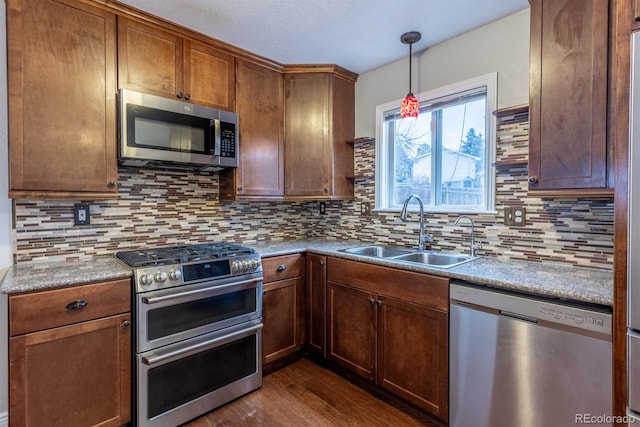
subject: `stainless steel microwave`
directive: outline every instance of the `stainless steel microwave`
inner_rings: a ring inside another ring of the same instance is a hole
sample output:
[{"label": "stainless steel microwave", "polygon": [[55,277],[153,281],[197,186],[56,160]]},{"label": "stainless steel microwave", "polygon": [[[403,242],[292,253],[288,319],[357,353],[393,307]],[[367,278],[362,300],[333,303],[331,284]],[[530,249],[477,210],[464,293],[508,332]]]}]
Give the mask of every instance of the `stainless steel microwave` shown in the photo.
[{"label": "stainless steel microwave", "polygon": [[225,168],[238,166],[238,132],[237,128],[238,118],[236,113],[225,111],[203,106],[124,89],[120,89],[118,94],[119,98],[119,160],[122,165],[142,166],[148,163],[169,163],[199,166],[206,170],[219,170]]}]

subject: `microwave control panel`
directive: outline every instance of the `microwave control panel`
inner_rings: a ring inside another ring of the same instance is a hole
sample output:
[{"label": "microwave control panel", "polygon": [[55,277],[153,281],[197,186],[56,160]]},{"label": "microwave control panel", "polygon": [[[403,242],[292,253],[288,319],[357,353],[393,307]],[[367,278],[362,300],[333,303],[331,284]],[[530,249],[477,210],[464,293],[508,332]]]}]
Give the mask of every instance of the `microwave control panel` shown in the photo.
[{"label": "microwave control panel", "polygon": [[220,155],[221,157],[236,158],[236,126],[234,123],[224,122],[220,122],[220,138],[221,136]]}]

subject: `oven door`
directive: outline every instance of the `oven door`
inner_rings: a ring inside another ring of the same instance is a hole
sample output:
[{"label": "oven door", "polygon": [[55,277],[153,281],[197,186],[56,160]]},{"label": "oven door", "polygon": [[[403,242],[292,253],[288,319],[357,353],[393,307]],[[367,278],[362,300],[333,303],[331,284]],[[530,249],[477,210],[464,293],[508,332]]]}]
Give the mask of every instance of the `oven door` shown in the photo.
[{"label": "oven door", "polygon": [[260,319],[238,325],[137,355],[137,426],[176,426],[203,414],[262,386],[261,348],[262,344],[262,324]]},{"label": "oven door", "polygon": [[240,323],[261,318],[262,314],[262,275],[258,274],[212,281],[174,288],[141,293],[136,296],[136,348],[139,353],[187,339]]}]

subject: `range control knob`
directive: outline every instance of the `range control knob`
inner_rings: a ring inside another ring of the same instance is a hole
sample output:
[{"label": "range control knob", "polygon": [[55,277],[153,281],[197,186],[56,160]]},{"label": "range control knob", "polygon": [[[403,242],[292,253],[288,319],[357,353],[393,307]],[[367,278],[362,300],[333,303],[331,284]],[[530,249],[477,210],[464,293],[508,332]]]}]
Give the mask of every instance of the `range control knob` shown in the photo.
[{"label": "range control knob", "polygon": [[140,284],[144,286],[147,286],[153,283],[153,275],[151,274],[143,274],[145,275],[141,275],[139,279]]},{"label": "range control knob", "polygon": [[257,259],[253,259],[251,262],[251,264],[253,269],[257,269],[259,267],[259,263]]},{"label": "range control knob", "polygon": [[158,282],[162,283],[166,281],[167,279],[167,273],[163,271],[161,272],[156,273],[155,277],[155,281]]},{"label": "range control knob", "polygon": [[173,281],[176,280],[180,280],[182,276],[182,275],[180,270],[171,270],[169,274],[169,279]]},{"label": "range control knob", "polygon": [[248,271],[249,265],[249,261],[247,260],[243,260],[242,263],[242,269],[246,271],[247,269]]},{"label": "range control knob", "polygon": [[241,268],[241,263],[238,261],[233,261],[231,265],[231,272],[234,273],[238,272]]}]

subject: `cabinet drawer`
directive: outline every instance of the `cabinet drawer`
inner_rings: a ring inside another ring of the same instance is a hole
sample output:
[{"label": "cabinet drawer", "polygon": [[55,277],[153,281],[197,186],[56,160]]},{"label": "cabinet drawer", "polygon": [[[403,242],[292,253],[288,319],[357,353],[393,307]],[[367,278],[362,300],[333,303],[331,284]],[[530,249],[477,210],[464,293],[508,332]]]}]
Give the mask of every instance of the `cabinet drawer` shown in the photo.
[{"label": "cabinet drawer", "polygon": [[265,283],[282,280],[295,277],[300,277],[303,273],[303,259],[304,255],[300,254],[292,254],[294,255],[281,256],[266,258],[262,259],[263,275],[264,281]]},{"label": "cabinet drawer", "polygon": [[[131,310],[131,282],[129,278],[113,281],[18,295],[10,295],[9,300],[9,326],[10,336],[14,336],[27,333],[128,312]],[[66,308],[70,303],[83,301],[87,304],[80,308]]]}]

